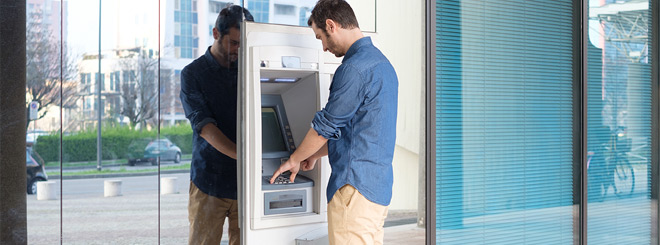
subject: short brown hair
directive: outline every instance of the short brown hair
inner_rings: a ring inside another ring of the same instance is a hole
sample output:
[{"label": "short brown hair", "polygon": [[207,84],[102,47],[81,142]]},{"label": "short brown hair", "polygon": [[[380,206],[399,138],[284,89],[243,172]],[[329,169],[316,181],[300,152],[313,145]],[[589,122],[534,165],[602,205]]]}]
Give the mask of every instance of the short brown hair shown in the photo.
[{"label": "short brown hair", "polygon": [[237,5],[229,5],[221,10],[217,18],[215,23],[215,27],[218,31],[220,33],[220,37],[222,37],[228,33],[230,28],[235,28],[240,29],[240,23],[244,15],[246,21],[254,21],[253,17],[249,11]]},{"label": "short brown hair", "polygon": [[353,10],[349,4],[344,0],[319,0],[314,8],[308,21],[308,25],[312,27],[312,23],[315,23],[317,27],[326,32],[326,20],[330,19],[339,24],[342,28],[347,29],[359,28],[359,25]]}]

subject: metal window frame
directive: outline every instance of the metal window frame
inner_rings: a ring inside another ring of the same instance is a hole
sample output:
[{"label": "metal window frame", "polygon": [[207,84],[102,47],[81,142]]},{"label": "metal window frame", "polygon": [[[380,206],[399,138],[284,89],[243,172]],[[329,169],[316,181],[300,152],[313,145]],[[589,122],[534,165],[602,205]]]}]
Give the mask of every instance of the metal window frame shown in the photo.
[{"label": "metal window frame", "polygon": [[658,202],[659,194],[659,161],[660,133],[659,120],[660,114],[660,91],[659,73],[660,61],[660,51],[659,44],[660,32],[657,25],[660,15],[660,0],[651,0],[650,6],[651,12],[650,34],[652,39],[650,44],[651,74],[652,97],[651,114],[652,125],[651,134],[651,206],[651,244],[660,244],[659,233],[660,226],[658,214],[660,214]]},{"label": "metal window frame", "polygon": [[426,183],[426,205],[425,216],[426,244],[436,244],[435,228],[436,224],[436,214],[435,201],[436,197],[435,176],[436,168],[434,163],[436,162],[435,152],[436,138],[435,140],[436,108],[434,101],[436,91],[434,76],[436,69],[436,63],[435,61],[436,51],[435,47],[436,41],[435,21],[436,17],[436,5],[434,0],[426,0],[426,16],[425,47],[426,51],[425,64],[427,68],[425,74],[426,78],[425,95],[425,133],[425,149],[426,169],[425,173]]},{"label": "metal window frame", "polygon": [[587,130],[588,126],[587,121],[587,106],[588,61],[587,59],[588,55],[589,31],[588,27],[589,21],[588,8],[589,4],[589,0],[575,0],[573,9],[574,13],[574,22],[573,26],[574,30],[573,53],[576,55],[573,57],[574,77],[573,85],[574,99],[574,117],[573,122],[574,126],[573,143],[574,159],[573,163],[574,169],[573,173],[574,193],[574,222],[573,244],[587,244],[587,219],[588,201],[587,192],[588,188],[587,167]]}]

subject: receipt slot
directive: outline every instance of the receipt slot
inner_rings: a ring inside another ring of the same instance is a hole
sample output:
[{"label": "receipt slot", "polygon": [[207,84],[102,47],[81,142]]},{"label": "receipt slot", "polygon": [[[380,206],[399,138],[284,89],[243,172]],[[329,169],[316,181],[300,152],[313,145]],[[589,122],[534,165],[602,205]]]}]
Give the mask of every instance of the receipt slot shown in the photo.
[{"label": "receipt slot", "polygon": [[300,27],[248,22],[243,22],[241,29],[242,40],[240,54],[238,97],[239,102],[237,147],[238,153],[239,205],[241,236],[242,244],[295,244],[296,238],[318,229],[327,229],[327,212],[326,189],[330,173],[330,167],[326,157],[322,158],[311,171],[299,172],[294,183],[290,183],[287,175],[280,176],[273,184],[268,183],[273,173],[295,150],[302,141],[308,130],[315,113],[323,107],[327,101],[332,75],[342,60],[328,53],[323,53],[321,42],[315,38],[313,31],[308,27]]}]

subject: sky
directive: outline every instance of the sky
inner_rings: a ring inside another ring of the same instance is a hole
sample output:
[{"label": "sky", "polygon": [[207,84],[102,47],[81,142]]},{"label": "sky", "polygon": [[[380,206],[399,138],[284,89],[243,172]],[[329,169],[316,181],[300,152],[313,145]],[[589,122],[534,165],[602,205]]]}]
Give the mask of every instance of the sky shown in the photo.
[{"label": "sky", "polygon": [[[81,55],[86,52],[98,52],[99,8],[99,1],[89,0],[68,0],[68,44],[73,53]],[[102,16],[101,23],[102,30],[115,30],[116,16],[108,14],[107,16]],[[116,46],[114,38],[104,37],[102,32],[102,37],[101,47],[103,50],[110,49]],[[105,13],[115,13],[116,10],[112,2],[116,0],[106,0],[101,2]],[[113,33],[109,31],[106,33]]]}]

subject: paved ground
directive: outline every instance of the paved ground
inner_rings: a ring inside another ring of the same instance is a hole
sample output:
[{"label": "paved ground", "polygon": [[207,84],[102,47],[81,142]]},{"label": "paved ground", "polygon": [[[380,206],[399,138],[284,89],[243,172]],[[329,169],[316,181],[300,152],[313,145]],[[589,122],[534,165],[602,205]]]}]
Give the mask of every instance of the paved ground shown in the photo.
[{"label": "paved ground", "polygon": [[[157,176],[123,177],[122,196],[103,198],[102,179],[78,180],[65,180],[63,188],[64,196],[60,195],[58,189],[58,200],[42,201],[36,200],[36,194],[27,197],[28,217],[28,244],[59,244],[60,232],[63,244],[186,244],[188,236],[187,203],[188,199],[187,193],[188,187],[187,174],[174,174],[169,176],[178,177],[178,194],[158,195],[152,188],[139,183],[157,181]],[[415,228],[416,212],[392,210],[386,222],[386,244],[424,244],[424,229]]]},{"label": "paved ground", "polygon": [[[37,201],[34,195],[28,196],[28,244],[60,244],[60,233],[63,244],[186,244],[188,234],[187,207],[188,173],[162,175],[179,177],[178,194],[159,196],[156,192],[158,176],[123,177],[123,197],[103,198],[103,179],[64,179],[64,196],[57,192],[58,200],[50,201]],[[576,207],[571,206],[523,210],[510,210],[504,213],[464,218],[464,229],[451,229],[438,231],[436,235],[444,238],[443,244],[492,244],[492,239],[505,237],[508,242],[515,243],[516,239],[527,239],[527,243],[540,243],[544,239],[562,234],[563,244],[570,244],[573,240],[573,223]],[[657,207],[650,202],[648,178],[645,171],[636,171],[635,195],[620,199],[609,189],[604,200],[589,202],[589,226],[590,242],[596,244],[646,244],[650,243],[651,218]],[[385,244],[424,244],[425,230],[417,227],[414,223],[416,219],[416,213],[397,210],[391,210],[386,223]],[[530,225],[541,229],[531,229]]]}]

